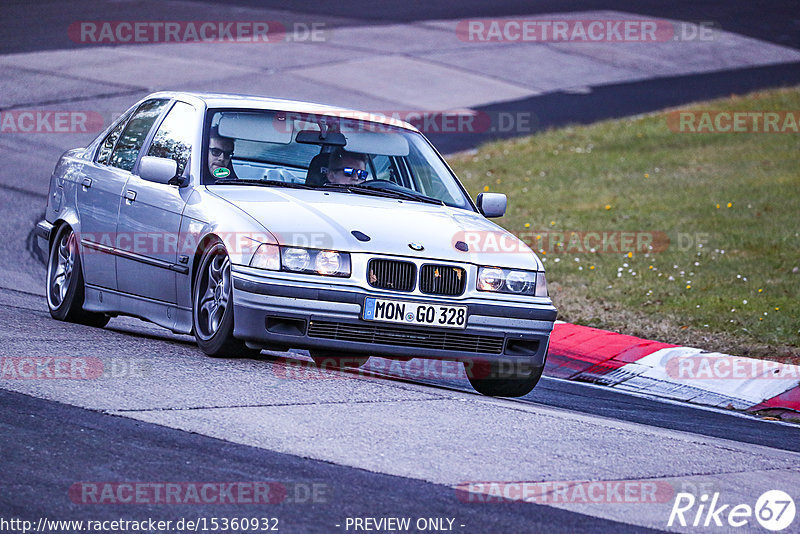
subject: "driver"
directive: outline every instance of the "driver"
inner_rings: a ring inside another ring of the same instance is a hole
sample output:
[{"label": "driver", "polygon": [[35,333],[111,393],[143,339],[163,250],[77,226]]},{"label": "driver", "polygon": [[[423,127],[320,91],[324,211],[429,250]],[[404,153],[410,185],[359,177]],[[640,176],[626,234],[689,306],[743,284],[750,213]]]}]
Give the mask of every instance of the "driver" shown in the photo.
[{"label": "driver", "polygon": [[231,157],[234,151],[234,139],[221,136],[216,126],[211,128],[209,139],[208,166],[209,171],[213,177],[220,179],[224,178],[233,179],[237,178],[234,172],[231,162]]},{"label": "driver", "polygon": [[369,175],[369,171],[366,170],[367,162],[367,156],[364,154],[352,152],[339,148],[330,153],[327,174],[326,175],[328,182],[335,184],[354,185],[363,182]]}]

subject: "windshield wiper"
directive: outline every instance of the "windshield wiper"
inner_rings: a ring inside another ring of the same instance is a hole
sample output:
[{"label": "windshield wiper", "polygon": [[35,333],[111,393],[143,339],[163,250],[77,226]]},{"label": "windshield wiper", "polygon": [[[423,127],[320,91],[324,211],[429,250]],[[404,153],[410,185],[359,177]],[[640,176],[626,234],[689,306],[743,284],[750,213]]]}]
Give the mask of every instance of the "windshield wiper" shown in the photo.
[{"label": "windshield wiper", "polygon": [[312,187],[304,184],[288,182],[284,182],[275,180],[265,180],[243,179],[221,179],[210,185],[255,185],[273,187],[282,187],[300,189],[315,189]]},{"label": "windshield wiper", "polygon": [[402,191],[393,189],[375,188],[367,186],[355,184],[340,184],[326,183],[323,187],[347,191],[357,194],[363,194],[367,195],[409,200],[440,205],[444,205],[443,201],[409,191]]}]

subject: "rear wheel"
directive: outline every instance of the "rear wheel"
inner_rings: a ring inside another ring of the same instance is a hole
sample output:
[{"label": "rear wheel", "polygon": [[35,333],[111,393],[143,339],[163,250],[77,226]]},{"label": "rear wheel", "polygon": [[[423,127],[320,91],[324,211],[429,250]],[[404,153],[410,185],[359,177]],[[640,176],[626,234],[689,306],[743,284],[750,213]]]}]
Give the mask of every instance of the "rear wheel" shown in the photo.
[{"label": "rear wheel", "polygon": [[219,241],[214,241],[208,245],[200,261],[195,280],[193,296],[193,324],[196,341],[203,352],[212,357],[252,357],[259,354],[260,350],[248,348],[245,343],[233,337],[234,317],[232,289],[231,266],[230,260],[223,244]]},{"label": "rear wheel", "polygon": [[345,355],[332,351],[314,349],[309,351],[312,358],[318,367],[324,369],[340,369],[348,367],[358,368],[365,364],[370,356]]},{"label": "rear wheel", "polygon": [[110,319],[107,315],[83,310],[85,290],[77,239],[71,227],[65,224],[60,227],[50,247],[47,272],[46,289],[48,305],[51,316],[58,320],[83,324],[98,327],[104,327]]},{"label": "rear wheel", "polygon": [[533,390],[541,377],[544,366],[534,366],[521,362],[493,361],[471,361],[464,364],[469,381],[475,390],[483,395],[497,397],[521,397]]}]

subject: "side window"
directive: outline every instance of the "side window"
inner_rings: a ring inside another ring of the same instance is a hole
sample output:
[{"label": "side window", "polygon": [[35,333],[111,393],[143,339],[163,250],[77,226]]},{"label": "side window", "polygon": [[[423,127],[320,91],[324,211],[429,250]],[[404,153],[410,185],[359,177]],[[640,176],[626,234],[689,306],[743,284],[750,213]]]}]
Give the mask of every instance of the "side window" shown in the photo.
[{"label": "side window", "polygon": [[374,179],[385,180],[390,181],[399,185],[407,187],[407,182],[406,184],[397,168],[397,160],[393,157],[382,155],[375,155],[371,157],[372,167],[374,170]]},{"label": "side window", "polygon": [[102,142],[98,151],[97,160],[98,164],[108,165],[111,154],[115,144],[127,121],[127,119],[123,119],[105,138]]},{"label": "side window", "polygon": [[139,152],[153,124],[169,100],[152,100],[142,104],[127,124],[119,139],[110,159],[110,165],[129,171],[133,168]]},{"label": "side window", "polygon": [[194,122],[193,118],[195,111],[191,105],[183,102],[176,102],[174,106],[169,112],[156,133],[147,155],[172,159],[178,163],[177,175],[182,176],[191,152],[192,141],[194,134]]}]

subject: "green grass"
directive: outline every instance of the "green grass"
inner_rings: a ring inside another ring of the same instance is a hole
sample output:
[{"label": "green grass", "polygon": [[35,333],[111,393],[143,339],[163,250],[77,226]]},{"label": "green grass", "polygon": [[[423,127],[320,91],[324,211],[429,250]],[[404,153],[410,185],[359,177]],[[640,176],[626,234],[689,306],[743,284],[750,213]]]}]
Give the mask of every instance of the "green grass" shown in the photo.
[{"label": "green grass", "polygon": [[[800,133],[682,134],[668,129],[665,112],[657,114],[552,130],[534,136],[484,145],[475,153],[454,155],[449,161],[473,196],[485,190],[507,193],[509,200],[508,214],[496,222],[525,239],[536,250],[542,248],[535,236],[544,232],[633,231],[665,233],[671,241],[665,251],[644,253],[568,252],[552,248],[539,256],[545,260],[551,292],[563,320],[714,350],[779,359],[800,357]],[[682,109],[749,111],[800,110],[800,87],[714,101]]]}]

